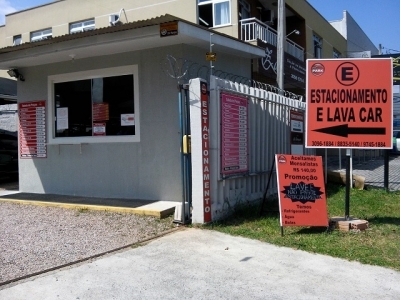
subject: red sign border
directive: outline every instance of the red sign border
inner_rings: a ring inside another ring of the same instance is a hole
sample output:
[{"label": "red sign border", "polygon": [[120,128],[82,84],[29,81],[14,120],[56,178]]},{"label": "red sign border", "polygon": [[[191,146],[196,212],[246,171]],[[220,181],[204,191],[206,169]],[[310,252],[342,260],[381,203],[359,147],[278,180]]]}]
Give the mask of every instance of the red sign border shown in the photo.
[{"label": "red sign border", "polygon": [[[349,62],[353,63],[357,61],[379,61],[377,60],[384,61],[392,60],[392,67],[393,69],[393,62],[392,58],[342,58],[338,59],[308,59],[306,65],[306,70],[307,74],[306,79],[306,99],[307,103],[306,108],[306,117],[305,143],[305,148],[323,148],[346,149],[350,148],[355,149],[392,149],[392,143],[390,143],[385,147],[376,146],[372,147],[358,146],[332,146],[322,145],[318,146],[308,145],[312,142],[309,140],[310,133],[309,124],[309,108],[310,110],[309,101],[309,78],[313,75],[309,71],[309,65],[318,63],[322,63],[328,61],[337,61],[338,65],[345,62]],[[391,106],[392,110],[391,117],[390,128],[386,128],[386,137],[389,141],[389,138],[392,139],[393,123],[393,100]],[[393,93],[393,73],[391,69],[390,76],[391,76],[390,85],[390,92]],[[322,128],[325,124],[321,124]],[[341,124],[335,124],[338,125],[343,125]]]}]

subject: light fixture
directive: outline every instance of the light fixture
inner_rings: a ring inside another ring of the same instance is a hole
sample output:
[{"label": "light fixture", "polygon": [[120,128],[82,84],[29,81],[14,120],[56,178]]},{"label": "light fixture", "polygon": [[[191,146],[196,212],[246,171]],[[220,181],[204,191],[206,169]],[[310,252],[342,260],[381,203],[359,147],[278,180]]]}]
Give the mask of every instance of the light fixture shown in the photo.
[{"label": "light fixture", "polygon": [[18,73],[20,72],[15,68],[13,68],[7,71],[7,73],[8,73],[10,77],[14,77],[20,80],[21,81],[25,81],[25,80],[22,74]]},{"label": "light fixture", "polygon": [[296,29],[294,30],[285,36],[287,37],[291,35],[292,34],[294,34],[299,35],[300,33],[300,31]]}]

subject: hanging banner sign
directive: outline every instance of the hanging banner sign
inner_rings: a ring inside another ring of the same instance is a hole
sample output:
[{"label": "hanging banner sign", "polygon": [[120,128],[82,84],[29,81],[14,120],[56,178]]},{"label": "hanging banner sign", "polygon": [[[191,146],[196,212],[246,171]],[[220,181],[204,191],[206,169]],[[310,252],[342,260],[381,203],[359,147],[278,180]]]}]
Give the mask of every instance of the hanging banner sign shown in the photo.
[{"label": "hanging banner sign", "polygon": [[19,126],[20,158],[47,158],[46,131],[46,101],[37,101],[21,103],[18,104]]},{"label": "hanging banner sign", "polygon": [[326,202],[326,196],[322,160],[321,156],[310,156],[296,155],[276,154],[275,158],[277,169],[277,173],[279,193],[280,225],[283,226],[328,226],[328,218]]},{"label": "hanging banner sign", "polygon": [[370,58],[368,59],[333,59],[329,60],[319,59],[313,59],[307,60],[307,77],[306,148],[361,148],[388,149],[392,148],[393,105],[392,66],[392,59],[383,58],[377,59]]}]

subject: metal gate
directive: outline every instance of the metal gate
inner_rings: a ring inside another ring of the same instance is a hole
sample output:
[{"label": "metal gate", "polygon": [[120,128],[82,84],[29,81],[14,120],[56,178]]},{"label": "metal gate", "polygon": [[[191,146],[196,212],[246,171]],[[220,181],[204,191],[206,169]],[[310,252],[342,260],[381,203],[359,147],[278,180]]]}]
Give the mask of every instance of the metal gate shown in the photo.
[{"label": "metal gate", "polygon": [[190,139],[191,135],[190,120],[190,110],[188,92],[188,85],[179,84],[179,89],[178,104],[179,114],[180,137],[181,161],[181,169],[182,191],[182,202],[180,216],[179,220],[174,221],[182,224],[186,224],[191,222],[191,215],[190,208],[192,205],[192,193],[191,186],[192,188],[191,171],[191,148]]},{"label": "metal gate", "polygon": [[[262,198],[267,186],[269,174],[273,175],[269,189],[267,194],[273,194],[277,193],[276,173],[273,164],[275,154],[281,154],[290,153],[290,111],[305,111],[305,103],[279,94],[274,92],[252,87],[211,76],[209,87],[209,95],[207,111],[201,104],[201,87],[204,82],[200,79],[191,80],[189,90],[190,94],[192,150],[193,169],[192,173],[193,187],[193,223],[201,223],[218,220],[231,211],[236,205],[248,203]],[[240,99],[247,99],[248,131],[248,161],[244,172],[235,173],[223,172],[222,168],[221,123],[221,97],[223,93],[238,95]],[[208,152],[203,152],[205,143],[204,138],[207,132],[209,147]],[[304,149],[304,154],[314,154],[314,149]],[[205,116],[208,117],[209,125],[205,124]],[[209,175],[205,172],[209,170]]]}]

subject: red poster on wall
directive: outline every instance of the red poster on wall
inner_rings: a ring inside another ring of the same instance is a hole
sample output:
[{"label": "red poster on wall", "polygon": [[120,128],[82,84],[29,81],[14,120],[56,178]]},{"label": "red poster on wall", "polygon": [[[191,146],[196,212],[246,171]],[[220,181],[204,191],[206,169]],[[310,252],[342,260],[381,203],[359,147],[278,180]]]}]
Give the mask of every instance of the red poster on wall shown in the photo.
[{"label": "red poster on wall", "polygon": [[244,173],[248,172],[249,169],[248,164],[248,102],[246,97],[223,92],[221,95],[221,172],[222,176]]},{"label": "red poster on wall", "polygon": [[46,101],[38,101],[19,103],[18,108],[19,124],[20,158],[47,158],[46,133],[46,129],[45,125],[46,117],[45,118],[46,110]]},{"label": "red poster on wall", "polygon": [[279,193],[280,221],[281,226],[328,226],[328,221],[325,186],[322,164],[322,158],[318,156],[290,155],[282,154],[276,154],[275,160],[276,160]]}]

